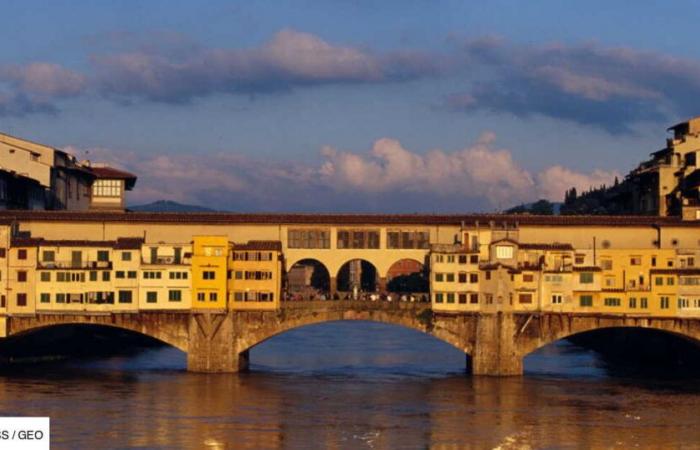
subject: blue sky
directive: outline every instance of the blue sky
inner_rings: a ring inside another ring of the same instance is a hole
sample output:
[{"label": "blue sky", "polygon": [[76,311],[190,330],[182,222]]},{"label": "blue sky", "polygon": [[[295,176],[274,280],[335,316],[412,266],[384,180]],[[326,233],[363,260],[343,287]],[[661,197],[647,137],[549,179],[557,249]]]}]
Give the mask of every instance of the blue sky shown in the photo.
[{"label": "blue sky", "polygon": [[631,9],[628,2],[517,1],[298,1],[294,2],[74,1],[33,2],[3,1],[4,39],[0,40],[0,130],[73,151],[79,158],[102,159],[136,172],[141,178],[130,198],[133,203],[165,198],[236,210],[466,211],[495,210],[541,197],[557,200],[569,184],[582,188],[611,181],[664,144],[666,126],[700,112],[700,49],[694,46],[700,15],[699,2],[637,1]]}]

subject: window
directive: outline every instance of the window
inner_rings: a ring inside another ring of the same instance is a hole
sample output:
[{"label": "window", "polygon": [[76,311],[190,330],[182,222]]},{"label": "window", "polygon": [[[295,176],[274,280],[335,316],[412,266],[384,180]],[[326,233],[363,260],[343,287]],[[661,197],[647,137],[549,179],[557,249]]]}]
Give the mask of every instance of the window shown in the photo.
[{"label": "window", "polygon": [[40,303],[50,303],[50,294],[48,293],[41,293],[40,296]]},{"label": "window", "polygon": [[149,291],[147,292],[146,293],[146,302],[149,303],[157,303],[157,292],[155,291]]},{"label": "window", "polygon": [[621,306],[621,299],[619,298],[605,298],[604,301],[604,305],[610,307],[617,307]]},{"label": "window", "polygon": [[642,257],[640,256],[634,256],[630,257],[630,265],[635,266],[641,265],[642,263]]},{"label": "window", "polygon": [[290,229],[288,232],[288,248],[330,248],[330,229]]},{"label": "window", "polygon": [[613,287],[615,284],[615,277],[613,276],[606,276],[604,280],[606,288],[607,287]]},{"label": "window", "polygon": [[532,298],[532,294],[530,293],[520,293],[518,296],[519,303],[524,304],[531,304],[533,299]]},{"label": "window", "polygon": [[644,297],[640,299],[640,308],[645,309],[648,307],[648,299]]},{"label": "window", "polygon": [[654,255],[651,259],[651,265],[652,267],[656,267],[657,261],[656,255],[655,257]]},{"label": "window", "polygon": [[110,281],[111,277],[111,272],[107,271],[103,271],[102,274],[102,281]]},{"label": "window", "polygon": [[443,294],[441,293],[436,293],[435,296],[435,302],[438,303],[443,303]]},{"label": "window", "polygon": [[581,295],[579,299],[581,308],[582,307],[592,307],[593,305],[593,297],[590,295]]},{"label": "window", "polygon": [[392,249],[429,249],[429,232],[425,231],[396,230],[387,231],[387,248]]},{"label": "window", "polygon": [[93,182],[92,188],[92,192],[94,197],[121,197],[121,191],[122,181],[118,180],[98,179]]},{"label": "window", "polygon": [[121,290],[119,291],[118,292],[118,302],[121,303],[132,303],[132,298],[133,294],[132,291],[128,290]]},{"label": "window", "polygon": [[379,230],[339,230],[337,233],[337,249],[379,249]]},{"label": "window", "polygon": [[534,280],[534,275],[532,274],[523,274],[523,282],[533,282]]},{"label": "window", "polygon": [[447,255],[447,263],[454,263],[455,261],[455,255]]},{"label": "window", "polygon": [[215,271],[203,271],[203,279],[206,280],[214,280],[215,278]]},{"label": "window", "polygon": [[120,279],[124,279],[125,277],[125,272],[123,271],[116,271],[115,274],[115,278]]},{"label": "window", "polygon": [[665,296],[661,296],[660,299],[660,308],[663,309],[668,309],[670,304],[670,300],[669,297]]},{"label": "window", "polygon": [[575,257],[575,264],[580,265],[584,264],[585,260],[585,254],[576,254]]},{"label": "window", "polygon": [[206,296],[204,292],[198,292],[197,295],[197,300],[200,301],[204,301],[206,300]]},{"label": "window", "polygon": [[672,277],[667,277],[666,284],[669,286],[673,286],[675,283],[675,279]]},{"label": "window", "polygon": [[514,247],[512,246],[508,246],[498,245],[500,246],[496,246],[496,258],[501,259],[512,259],[513,257],[513,253]]},{"label": "window", "polygon": [[239,280],[243,279],[243,272],[241,271],[235,271],[235,279]]},{"label": "window", "polygon": [[444,275],[441,273],[435,273],[435,281],[438,282],[442,282],[444,279]]},{"label": "window", "polygon": [[470,255],[470,263],[473,264],[478,264],[479,260],[479,255]]},{"label": "window", "polygon": [[66,294],[61,293],[57,293],[59,294],[56,294],[56,303],[66,303]]},{"label": "window", "polygon": [[40,277],[41,281],[44,282],[50,282],[51,280],[51,272],[41,272]]},{"label": "window", "polygon": [[46,250],[42,252],[42,261],[45,262],[54,262],[55,260],[55,252],[53,251]]},{"label": "window", "polygon": [[101,262],[108,262],[109,260],[109,251],[104,250],[101,250],[97,251],[97,260]]},{"label": "window", "polygon": [[454,303],[455,301],[455,294],[453,293],[447,293],[446,297],[447,301],[447,303]]},{"label": "window", "polygon": [[6,256],[6,249],[4,248],[0,248],[0,258],[5,258]]},{"label": "window", "polygon": [[132,256],[131,252],[126,252],[126,251],[121,253],[121,260],[124,261],[130,261],[132,260]]},{"label": "window", "polygon": [[629,299],[629,308],[634,309],[637,307],[637,302],[636,298],[632,297],[630,298]]},{"label": "window", "polygon": [[462,272],[458,274],[458,279],[459,283],[466,283],[467,281],[467,274],[463,272]]},{"label": "window", "polygon": [[601,259],[601,268],[604,270],[612,270],[613,268],[613,261],[610,259]]},{"label": "window", "polygon": [[663,277],[656,277],[655,280],[655,285],[659,286],[663,285]]},{"label": "window", "polygon": [[486,280],[490,280],[491,278],[491,271],[487,271],[489,270],[485,271],[485,278]]},{"label": "window", "polygon": [[551,299],[551,303],[554,304],[562,304],[563,302],[563,298],[562,294],[552,294]]},{"label": "window", "polygon": [[16,298],[17,300],[17,306],[19,307],[23,307],[27,306],[27,294],[25,293],[18,293]]},{"label": "window", "polygon": [[17,255],[18,260],[26,260],[27,258],[27,250],[25,249],[19,249]]},{"label": "window", "polygon": [[128,271],[127,274],[127,278],[132,279],[136,279],[137,277],[137,271]]},{"label": "window", "polygon": [[243,301],[244,299],[244,297],[243,292],[239,291],[235,291],[237,292],[234,292],[234,301]]},{"label": "window", "polygon": [[212,303],[213,302],[217,301],[217,298],[218,296],[216,292],[211,292],[209,295],[209,299]]},{"label": "window", "polygon": [[446,276],[446,281],[449,282],[454,282],[455,278],[454,273],[447,273]]},{"label": "window", "polygon": [[182,298],[182,294],[181,290],[169,290],[168,295],[168,297],[169,301],[174,302],[180,302]]},{"label": "window", "polygon": [[94,271],[90,271],[89,274],[89,280],[94,282],[98,280],[98,272]]},{"label": "window", "polygon": [[17,274],[17,281],[20,282],[26,282],[27,280],[27,272],[25,271],[18,271]]},{"label": "window", "polygon": [[589,284],[593,283],[594,278],[593,273],[589,272],[582,272],[581,274],[580,272],[579,280],[581,284]]},{"label": "window", "polygon": [[467,294],[463,293],[459,293],[461,294],[458,294],[458,300],[459,304],[466,304],[467,302]]},{"label": "window", "polygon": [[470,273],[469,276],[469,282],[472,283],[478,283],[478,273]]},{"label": "window", "polygon": [[467,256],[468,255],[459,255],[458,258],[458,263],[464,265],[462,264],[467,264],[468,259]]},{"label": "window", "polygon": [[470,303],[473,304],[478,304],[479,300],[479,294],[477,293],[474,293],[470,294]]}]

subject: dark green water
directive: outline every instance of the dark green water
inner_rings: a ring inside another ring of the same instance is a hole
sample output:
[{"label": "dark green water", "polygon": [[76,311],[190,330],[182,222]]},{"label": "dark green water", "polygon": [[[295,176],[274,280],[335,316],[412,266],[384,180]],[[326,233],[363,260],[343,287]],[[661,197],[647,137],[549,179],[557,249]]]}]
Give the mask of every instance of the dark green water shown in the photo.
[{"label": "dark green water", "polygon": [[650,448],[700,448],[700,379],[680,376],[661,378],[626,372],[624,377],[593,353],[563,342],[545,348],[526,359],[526,376],[510,378],[469,377],[464,374],[464,355],[445,344],[413,331],[372,323],[340,322],[301,328],[272,339],[252,350],[252,372],[238,375],[206,375],[185,373],[185,354],[167,347],[149,349],[134,355],[75,360],[2,369],[0,373],[0,415],[51,416],[53,449],[137,448],[142,449],[405,449]]}]

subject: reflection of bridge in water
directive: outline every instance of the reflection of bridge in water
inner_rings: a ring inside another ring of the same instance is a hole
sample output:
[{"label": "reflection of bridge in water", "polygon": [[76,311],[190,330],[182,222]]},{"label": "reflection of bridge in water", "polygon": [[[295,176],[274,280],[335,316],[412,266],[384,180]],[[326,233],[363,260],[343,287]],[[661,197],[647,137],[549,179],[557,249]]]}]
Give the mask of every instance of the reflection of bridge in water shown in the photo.
[{"label": "reflection of bridge in water", "polygon": [[234,372],[247,369],[251,348],[285,331],[312,324],[345,320],[362,320],[397,325],[429,334],[461,350],[468,356],[467,363],[473,374],[500,375],[516,375],[522,373],[524,357],[543,346],[570,336],[599,329],[620,328],[638,328],[659,330],[700,342],[700,319],[634,317],[615,315],[575,313],[542,313],[504,312],[491,314],[482,312],[451,314],[432,311],[430,303],[398,301],[328,301],[297,301],[283,302],[281,309],[276,311],[166,312],[112,313],[96,314],[38,313],[34,315],[8,317],[8,335],[13,336],[52,326],[71,324],[87,324],[121,328],[150,336],[188,353],[188,370],[208,372]]}]

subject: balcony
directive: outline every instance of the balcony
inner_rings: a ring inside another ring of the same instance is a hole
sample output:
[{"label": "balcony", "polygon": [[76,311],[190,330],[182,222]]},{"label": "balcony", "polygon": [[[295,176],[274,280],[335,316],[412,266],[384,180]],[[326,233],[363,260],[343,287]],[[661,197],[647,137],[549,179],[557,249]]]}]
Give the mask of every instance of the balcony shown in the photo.
[{"label": "balcony", "polygon": [[37,269],[46,270],[112,270],[112,261],[39,261],[37,264]]},{"label": "balcony", "polygon": [[190,257],[185,257],[177,258],[174,256],[158,256],[155,260],[142,258],[142,265],[190,265]]}]

